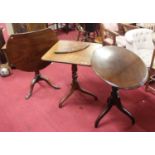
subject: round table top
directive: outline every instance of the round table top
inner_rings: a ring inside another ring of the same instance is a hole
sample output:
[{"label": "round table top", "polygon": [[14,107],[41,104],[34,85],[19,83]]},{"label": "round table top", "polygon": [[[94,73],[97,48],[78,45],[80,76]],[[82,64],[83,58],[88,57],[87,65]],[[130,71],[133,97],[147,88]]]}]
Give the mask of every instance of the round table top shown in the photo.
[{"label": "round table top", "polygon": [[93,69],[96,73],[98,75],[104,80],[111,85],[116,87],[121,88],[129,89],[138,87],[142,85],[147,81],[148,75],[148,70],[144,63],[137,55],[130,51],[124,48],[115,46],[104,46],[104,47],[97,49],[94,53],[91,60],[92,67]]}]

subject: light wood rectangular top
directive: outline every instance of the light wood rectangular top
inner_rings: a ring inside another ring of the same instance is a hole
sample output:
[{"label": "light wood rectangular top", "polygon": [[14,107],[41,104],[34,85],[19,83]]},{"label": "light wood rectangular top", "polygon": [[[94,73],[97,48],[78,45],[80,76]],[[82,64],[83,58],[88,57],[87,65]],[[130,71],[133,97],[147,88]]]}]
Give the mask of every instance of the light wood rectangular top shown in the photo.
[{"label": "light wood rectangular top", "polygon": [[[93,43],[84,42],[74,41],[60,40],[53,46],[49,49],[45,55],[43,55],[42,60],[47,61],[57,62],[61,63],[72,64],[83,65],[90,66],[91,64],[91,58],[94,51],[102,46],[101,44]],[[65,51],[68,50],[70,51]],[[78,47],[79,45],[79,49]],[[80,47],[81,45],[81,49]],[[74,49],[75,47],[75,51]],[[64,51],[64,55],[63,53]],[[59,53],[60,52],[62,53]]]}]

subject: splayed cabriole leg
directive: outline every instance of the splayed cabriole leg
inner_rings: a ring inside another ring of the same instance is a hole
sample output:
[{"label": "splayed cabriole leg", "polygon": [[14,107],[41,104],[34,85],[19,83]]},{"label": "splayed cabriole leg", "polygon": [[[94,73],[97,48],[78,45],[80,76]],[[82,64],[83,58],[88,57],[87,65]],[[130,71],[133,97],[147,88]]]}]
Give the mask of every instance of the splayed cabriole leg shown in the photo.
[{"label": "splayed cabriole leg", "polygon": [[131,119],[132,124],[135,124],[135,120],[131,113],[126,109],[124,108],[120,101],[120,99],[116,105],[117,108]]},{"label": "splayed cabriole leg", "polygon": [[45,81],[48,85],[55,89],[60,89],[60,87],[54,85],[46,78],[41,75],[40,76],[40,80],[41,80]]},{"label": "splayed cabriole leg", "polygon": [[105,107],[103,112],[98,116],[95,122],[95,128],[97,128],[101,119],[109,112],[113,105],[115,105],[117,108],[131,119],[133,125],[135,122],[135,120],[131,113],[126,110],[123,106],[120,99],[118,92],[118,88],[114,87],[112,87],[112,90],[111,95],[108,99],[106,107]]},{"label": "splayed cabriole leg", "polygon": [[60,87],[54,85],[46,78],[42,76],[39,72],[35,72],[35,77],[34,77],[30,86],[30,91],[29,92],[25,97],[25,99],[29,99],[32,95],[32,92],[35,84],[40,81],[43,80],[44,81],[50,86],[55,89],[60,89]]},{"label": "splayed cabriole leg", "polygon": [[30,87],[30,91],[29,92],[25,97],[25,99],[29,99],[32,95],[32,93],[34,86],[38,81],[38,76],[35,76],[32,81]]},{"label": "splayed cabriole leg", "polygon": [[106,106],[105,106],[104,110],[97,118],[95,122],[95,128],[97,128],[100,121],[104,116],[105,115],[109,112],[113,105],[113,104],[109,102],[110,100],[108,98],[109,101],[108,101]]},{"label": "splayed cabriole leg", "polygon": [[77,65],[73,64],[72,67],[72,81],[71,88],[69,92],[59,103],[59,108],[62,108],[64,104],[65,101],[72,95],[75,90],[77,90],[81,91],[81,92],[91,96],[94,97],[95,100],[97,100],[97,97],[91,93],[84,89],[80,87],[80,86],[77,79],[78,78],[77,73]]}]

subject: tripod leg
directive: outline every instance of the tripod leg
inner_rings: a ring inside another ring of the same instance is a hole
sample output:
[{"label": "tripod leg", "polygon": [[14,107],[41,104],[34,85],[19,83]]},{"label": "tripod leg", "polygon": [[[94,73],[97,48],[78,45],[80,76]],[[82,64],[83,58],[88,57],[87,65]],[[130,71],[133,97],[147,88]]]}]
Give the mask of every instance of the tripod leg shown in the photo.
[{"label": "tripod leg", "polygon": [[90,92],[80,87],[79,86],[79,91],[80,91],[86,94],[91,96],[96,100],[98,100],[98,98]]},{"label": "tripod leg", "polygon": [[49,85],[55,89],[60,89],[60,87],[54,85],[46,78],[42,76],[40,76],[40,80],[43,80],[44,81]]},{"label": "tripod leg", "polygon": [[30,89],[29,93],[25,96],[25,99],[29,99],[32,95],[32,93],[34,86],[37,82],[38,81],[38,77],[35,77],[32,81],[31,86],[30,84]]},{"label": "tripod leg", "polygon": [[118,101],[116,105],[117,108],[131,119],[133,125],[134,123],[135,125],[135,120],[131,113],[126,109],[123,107],[120,101],[120,99],[118,99]]},{"label": "tripod leg", "polygon": [[105,106],[104,110],[97,118],[95,122],[95,128],[97,128],[101,119],[109,112],[113,105],[110,100],[110,99],[109,97],[106,107]]},{"label": "tripod leg", "polygon": [[71,96],[75,89],[73,88],[71,88],[70,92],[61,100],[59,104],[59,108],[62,108],[64,104],[63,103]]}]

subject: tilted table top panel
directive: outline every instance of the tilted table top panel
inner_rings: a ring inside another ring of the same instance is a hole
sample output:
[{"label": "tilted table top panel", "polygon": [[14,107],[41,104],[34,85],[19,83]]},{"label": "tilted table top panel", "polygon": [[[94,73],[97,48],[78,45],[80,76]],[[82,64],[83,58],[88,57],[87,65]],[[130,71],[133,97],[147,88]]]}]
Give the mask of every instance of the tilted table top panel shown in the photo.
[{"label": "tilted table top panel", "polygon": [[130,51],[124,48],[113,46],[103,46],[105,47],[96,50],[93,55],[91,63],[94,70],[101,78],[111,85],[120,88],[126,88],[126,89],[138,87],[144,84],[146,81],[148,77],[148,71],[144,63],[137,55]]}]

